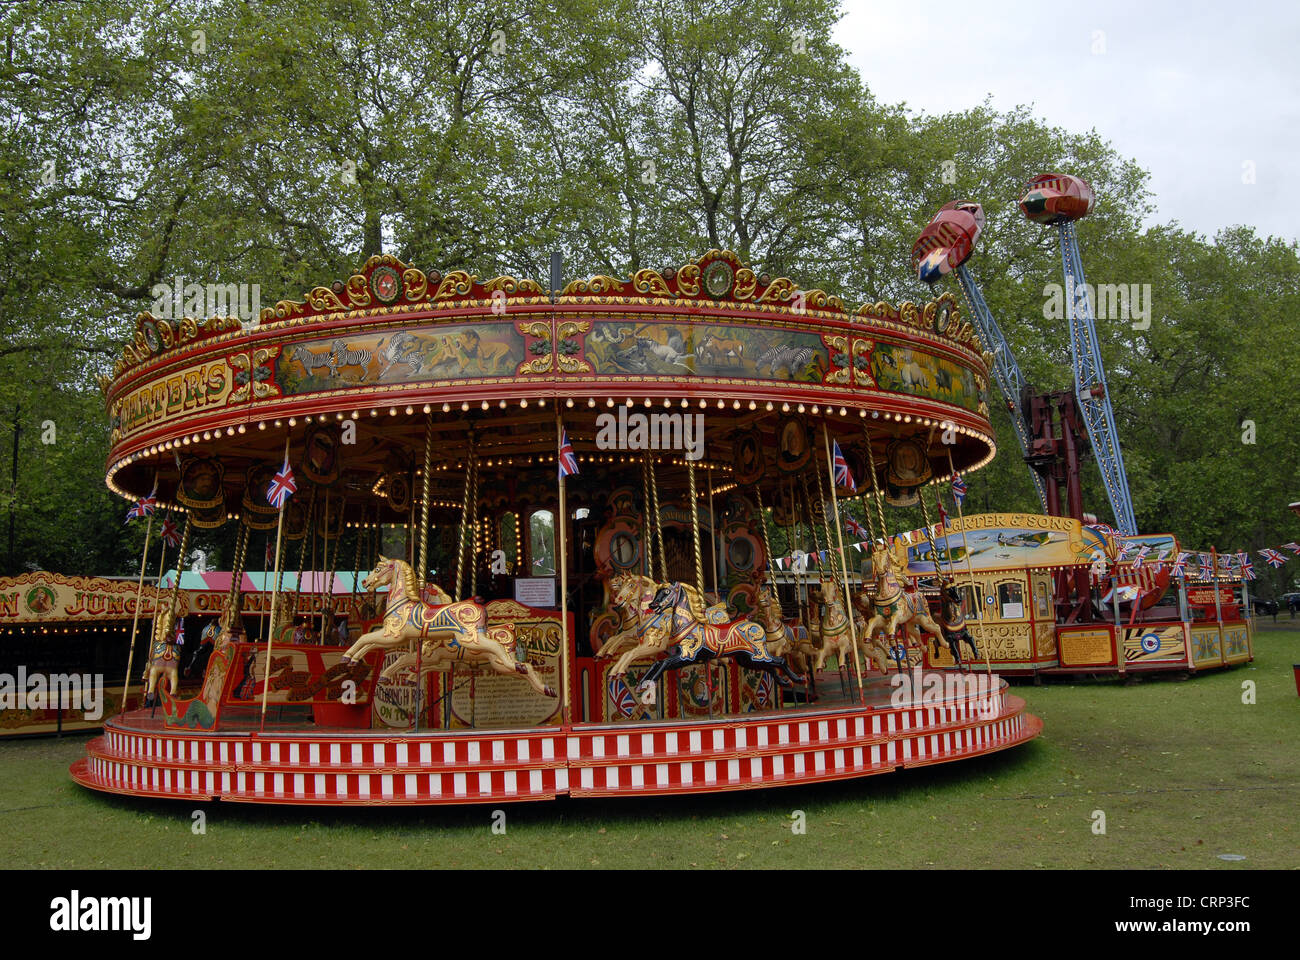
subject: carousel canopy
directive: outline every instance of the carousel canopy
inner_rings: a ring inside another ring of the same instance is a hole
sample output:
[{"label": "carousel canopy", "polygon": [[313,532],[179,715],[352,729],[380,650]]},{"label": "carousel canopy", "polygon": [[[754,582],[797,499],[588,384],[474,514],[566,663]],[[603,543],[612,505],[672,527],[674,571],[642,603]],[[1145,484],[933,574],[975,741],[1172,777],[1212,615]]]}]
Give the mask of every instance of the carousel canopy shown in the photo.
[{"label": "carousel canopy", "polygon": [[[851,311],[836,297],[752,270],[731,252],[715,250],[677,269],[641,270],[626,280],[599,275],[549,292],[533,280],[420,270],[388,256],[373,256],[356,275],[262,310],[260,322],[247,326],[230,317],[165,319],[144,313],[104,389],[112,428],[107,484],[123,496],[140,497],[156,486],[162,507],[185,506],[197,525],[213,527],[239,515],[254,529],[272,529],[276,518],[265,491],[287,452],[297,483],[311,485],[317,499],[313,523],[330,537],[355,524],[404,523],[413,515],[428,446],[430,505],[434,522],[457,514],[464,499],[462,479],[472,449],[486,495],[518,499],[529,484],[554,486],[560,418],[584,476],[613,488],[621,468],[655,449],[661,483],[676,484],[689,462],[711,468],[726,482],[777,489],[821,451],[823,424],[842,450],[859,490],[877,484],[895,502],[906,504],[920,486],[987,464],[995,451],[987,401],[988,365],[981,345],[951,295],[923,304],[869,303]],[[307,497],[296,496],[286,517],[286,537],[304,536]]]}]

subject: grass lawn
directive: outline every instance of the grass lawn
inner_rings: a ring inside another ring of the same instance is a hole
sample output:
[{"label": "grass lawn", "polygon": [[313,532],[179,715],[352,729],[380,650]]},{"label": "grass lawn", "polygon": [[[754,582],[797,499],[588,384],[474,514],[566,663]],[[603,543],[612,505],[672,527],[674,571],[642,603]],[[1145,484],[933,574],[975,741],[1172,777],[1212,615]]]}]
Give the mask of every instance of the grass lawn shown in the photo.
[{"label": "grass lawn", "polygon": [[[69,780],[66,767],[83,752],[85,737],[0,743],[0,868],[609,867],[798,867],[1293,868],[1300,866],[1300,711],[1291,665],[1300,661],[1300,630],[1266,629],[1256,634],[1256,662],[1181,682],[1153,678],[1128,687],[1114,681],[1015,687],[1046,726],[1038,741],[990,757],[841,783],[706,796],[505,805],[506,834],[492,834],[492,807],[342,810],[208,803],[206,835],[191,832],[191,804],[118,798],[81,789]],[[793,811],[806,814],[806,835],[791,833]],[[1092,833],[1092,813],[1105,812],[1106,835]],[[1256,684],[1256,704],[1242,704],[1244,681]],[[1237,863],[1217,859],[1224,852],[1246,856]]]}]

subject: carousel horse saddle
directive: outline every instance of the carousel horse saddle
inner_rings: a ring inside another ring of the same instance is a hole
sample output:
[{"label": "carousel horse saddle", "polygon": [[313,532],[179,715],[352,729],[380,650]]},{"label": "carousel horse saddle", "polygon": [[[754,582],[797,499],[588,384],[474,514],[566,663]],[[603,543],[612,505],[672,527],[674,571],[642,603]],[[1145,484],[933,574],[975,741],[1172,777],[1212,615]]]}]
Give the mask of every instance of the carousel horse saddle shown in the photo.
[{"label": "carousel horse saddle", "polygon": [[731,623],[731,618],[725,603],[719,603],[709,607],[705,611],[706,622],[715,625],[727,625]]}]

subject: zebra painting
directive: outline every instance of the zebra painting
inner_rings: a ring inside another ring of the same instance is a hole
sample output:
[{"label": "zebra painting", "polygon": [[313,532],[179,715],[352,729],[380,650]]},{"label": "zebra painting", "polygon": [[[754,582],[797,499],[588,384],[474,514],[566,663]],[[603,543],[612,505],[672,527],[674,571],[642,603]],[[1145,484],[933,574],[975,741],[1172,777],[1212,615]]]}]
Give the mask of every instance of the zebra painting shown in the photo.
[{"label": "zebra painting", "polygon": [[400,332],[395,334],[385,348],[383,339],[378,345],[378,355],[382,362],[378,375],[381,379],[389,369],[404,363],[408,365],[412,375],[419,374],[423,366],[423,361],[419,349],[419,340],[410,332]]},{"label": "zebra painting", "polygon": [[369,363],[373,353],[366,349],[352,350],[341,340],[334,340],[327,355],[331,376],[337,378],[339,368],[354,366],[361,368],[364,376],[364,368]]},{"label": "zebra painting", "polygon": [[772,377],[778,377],[778,371],[784,369],[786,373],[786,379],[792,379],[812,361],[816,351],[808,347],[795,347],[787,345],[778,345],[763,352],[757,359],[755,368],[760,374],[765,366]]}]

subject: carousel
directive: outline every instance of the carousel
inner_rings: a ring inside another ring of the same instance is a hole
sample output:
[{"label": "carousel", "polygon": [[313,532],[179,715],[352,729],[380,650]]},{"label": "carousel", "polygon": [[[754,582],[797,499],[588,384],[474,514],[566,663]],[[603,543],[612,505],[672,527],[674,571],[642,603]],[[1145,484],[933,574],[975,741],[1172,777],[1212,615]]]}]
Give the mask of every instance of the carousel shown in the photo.
[{"label": "carousel", "polygon": [[[138,318],[135,335],[103,384],[113,433],[106,481],[113,491],[165,514],[183,557],[192,539],[228,525],[236,559],[198,691],[178,693],[168,604],[149,625],[146,705],[113,716],[70,773],[88,789],[139,796],[305,804],[437,804],[744,789],[859,777],[991,753],[1034,739],[1042,725],[994,672],[963,625],[962,572],[951,565],[931,578],[941,601],[933,609],[908,570],[908,538],[890,521],[893,506],[921,506],[927,538],[945,533],[941,487],[990,461],[995,451],[987,404],[989,358],[953,298],[848,308],[836,297],[752,270],[732,253],[714,250],[680,268],[552,283],[422,271],[388,256],[373,256],[356,275],[263,310],[260,320]],[[349,602],[319,613],[323,644],[294,642],[295,592],[311,570],[354,569]],[[944,644],[966,671],[922,677],[917,649]],[[266,568],[250,579],[249,558],[263,556]]]}]

